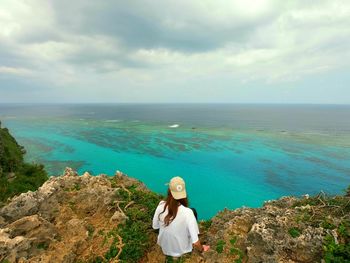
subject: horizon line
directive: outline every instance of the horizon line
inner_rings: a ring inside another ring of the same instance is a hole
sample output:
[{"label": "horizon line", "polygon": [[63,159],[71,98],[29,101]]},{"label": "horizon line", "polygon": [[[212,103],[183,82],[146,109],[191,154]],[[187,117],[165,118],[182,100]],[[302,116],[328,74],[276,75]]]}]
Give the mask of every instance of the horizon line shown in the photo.
[{"label": "horizon line", "polygon": [[96,104],[115,105],[127,104],[132,105],[156,105],[154,104],[163,105],[172,105],[179,104],[177,105],[191,104],[195,104],[208,105],[208,104],[237,105],[337,105],[350,106],[350,103],[324,103],[302,102],[292,102],[288,103],[276,102],[0,102],[0,105],[92,105]]}]

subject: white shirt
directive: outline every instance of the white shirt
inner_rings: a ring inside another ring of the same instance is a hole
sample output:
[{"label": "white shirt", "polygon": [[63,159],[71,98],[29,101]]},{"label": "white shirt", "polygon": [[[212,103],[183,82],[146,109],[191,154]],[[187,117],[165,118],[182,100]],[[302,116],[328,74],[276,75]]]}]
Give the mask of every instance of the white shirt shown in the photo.
[{"label": "white shirt", "polygon": [[159,215],[164,209],[165,201],[161,201],[158,206],[154,214],[152,227],[155,229],[159,229],[158,242],[157,242],[161,247],[164,254],[170,256],[178,257],[184,254],[192,251],[192,244],[198,242],[198,236],[199,232],[198,225],[196,219],[192,210],[182,205],[179,206],[177,214],[174,220],[167,226],[165,226],[164,221],[165,216],[168,214],[168,209],[162,214],[161,214],[159,219]]}]

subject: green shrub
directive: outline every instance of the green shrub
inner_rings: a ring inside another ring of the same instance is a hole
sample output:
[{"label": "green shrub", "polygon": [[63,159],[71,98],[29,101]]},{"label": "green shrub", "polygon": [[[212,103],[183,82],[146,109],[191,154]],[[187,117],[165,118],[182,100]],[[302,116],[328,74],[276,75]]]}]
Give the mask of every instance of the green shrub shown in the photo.
[{"label": "green shrub", "polygon": [[218,253],[222,253],[224,249],[225,243],[225,241],[223,240],[218,240],[217,244],[216,245],[216,252]]},{"label": "green shrub", "polygon": [[20,166],[22,165],[23,161],[23,156],[25,152],[23,147],[19,145],[12,135],[9,133],[8,129],[0,127],[0,170],[4,174],[17,171]]},{"label": "green shrub", "polygon": [[321,223],[321,227],[326,228],[324,229],[329,229],[331,230],[336,228],[336,226],[330,222],[328,221],[330,220],[325,220]]},{"label": "green shrub", "polygon": [[235,236],[231,239],[230,238],[230,243],[233,247],[234,246],[237,240],[237,237]]},{"label": "green shrub", "polygon": [[204,220],[200,222],[201,225],[205,231],[209,229],[212,224],[212,220],[210,219],[208,220]]},{"label": "green shrub", "polygon": [[338,242],[336,242],[333,236],[329,234],[324,238],[323,247],[323,258],[326,263],[331,263],[350,262],[350,221],[344,221],[337,227],[338,238]]},{"label": "green shrub", "polygon": [[2,177],[0,180],[0,201],[6,201],[6,199],[12,197],[17,194],[29,191],[34,191],[38,189],[48,178],[47,174],[42,165],[28,164],[24,163],[18,170],[15,174],[13,181],[8,181],[7,178]]},{"label": "green shrub", "polygon": [[7,128],[0,128],[0,203],[4,202],[9,198],[20,193],[30,191],[34,191],[46,181],[48,177],[43,165],[32,164],[24,163],[23,158],[25,151],[10,134]]},{"label": "green shrub", "polygon": [[237,241],[237,237],[235,236],[234,236],[230,239],[231,248],[230,249],[230,254],[233,255],[237,255],[238,257],[239,258],[235,259],[235,263],[241,263],[243,259],[243,253],[239,248],[235,247],[235,245]]},{"label": "green shrub", "polygon": [[295,227],[291,228],[288,230],[288,232],[290,235],[291,236],[294,238],[298,237],[298,235],[299,237],[301,233],[299,229]]},{"label": "green shrub", "polygon": [[42,242],[38,244],[37,245],[37,249],[47,250],[49,246],[46,242]]},{"label": "green shrub", "polygon": [[[113,238],[113,241],[109,249],[105,255],[107,262],[114,258],[119,252],[117,246],[119,241],[117,235],[121,236],[124,246],[119,257],[120,262],[136,262],[143,257],[146,252],[153,244],[150,237],[153,232],[150,222],[152,221],[153,214],[158,204],[161,199],[160,195],[151,192],[138,189],[136,185],[134,185],[127,188],[129,190],[130,194],[126,191],[122,189],[118,190],[115,197],[116,199],[126,201],[120,204],[120,206],[124,211],[128,218],[126,222],[106,234],[108,238]],[[124,210],[125,206],[132,201],[135,203]]]},{"label": "green shrub", "polygon": [[325,262],[329,263],[334,262],[350,262],[350,244],[337,244],[334,239],[332,235],[327,235],[324,240],[324,248],[323,246],[324,252],[324,258]]}]

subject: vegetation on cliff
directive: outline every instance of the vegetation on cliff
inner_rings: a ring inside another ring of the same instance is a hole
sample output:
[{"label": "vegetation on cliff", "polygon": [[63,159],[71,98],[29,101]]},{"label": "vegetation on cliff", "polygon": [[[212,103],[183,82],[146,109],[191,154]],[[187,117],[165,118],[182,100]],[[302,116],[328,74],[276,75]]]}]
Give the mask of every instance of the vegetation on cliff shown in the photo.
[{"label": "vegetation on cliff", "polygon": [[[138,183],[131,184],[127,187],[121,184],[121,174],[110,179],[112,187],[117,189],[115,193],[115,198],[117,199],[118,207],[125,215],[125,221],[123,224],[117,225],[107,233],[107,236],[113,237],[113,241],[109,249],[105,254],[104,257],[98,257],[92,260],[92,262],[108,262],[118,256],[118,259],[122,262],[136,262],[144,256],[149,248],[153,246],[155,242],[154,233],[150,223],[152,219],[155,209],[161,199],[161,196],[145,189]],[[122,247],[120,244],[116,247],[117,242],[122,242]]]},{"label": "vegetation on cliff", "polygon": [[325,229],[326,234],[323,241],[323,259],[327,262],[350,262],[350,202],[349,187],[345,196],[328,196],[322,192],[319,195],[302,200],[298,200],[293,206],[297,207],[301,206],[309,208],[309,209],[303,211],[298,217],[298,221],[304,221],[313,226]]},{"label": "vegetation on cliff", "polygon": [[34,191],[47,180],[47,175],[42,165],[32,164],[25,163],[23,159],[25,152],[24,148],[18,144],[14,137],[9,132],[7,128],[2,128],[0,123],[0,205],[9,198],[19,193],[25,192],[29,190]]}]

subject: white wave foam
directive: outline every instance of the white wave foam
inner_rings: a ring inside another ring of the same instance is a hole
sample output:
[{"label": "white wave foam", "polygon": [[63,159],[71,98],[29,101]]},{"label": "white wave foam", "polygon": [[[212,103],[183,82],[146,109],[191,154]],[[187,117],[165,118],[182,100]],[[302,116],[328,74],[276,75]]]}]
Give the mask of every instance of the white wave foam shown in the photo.
[{"label": "white wave foam", "polygon": [[171,128],[177,128],[181,125],[177,124],[174,124],[167,127]]},{"label": "white wave foam", "polygon": [[3,117],[1,118],[8,119],[15,119],[18,117],[16,116],[6,116],[6,115]]}]

